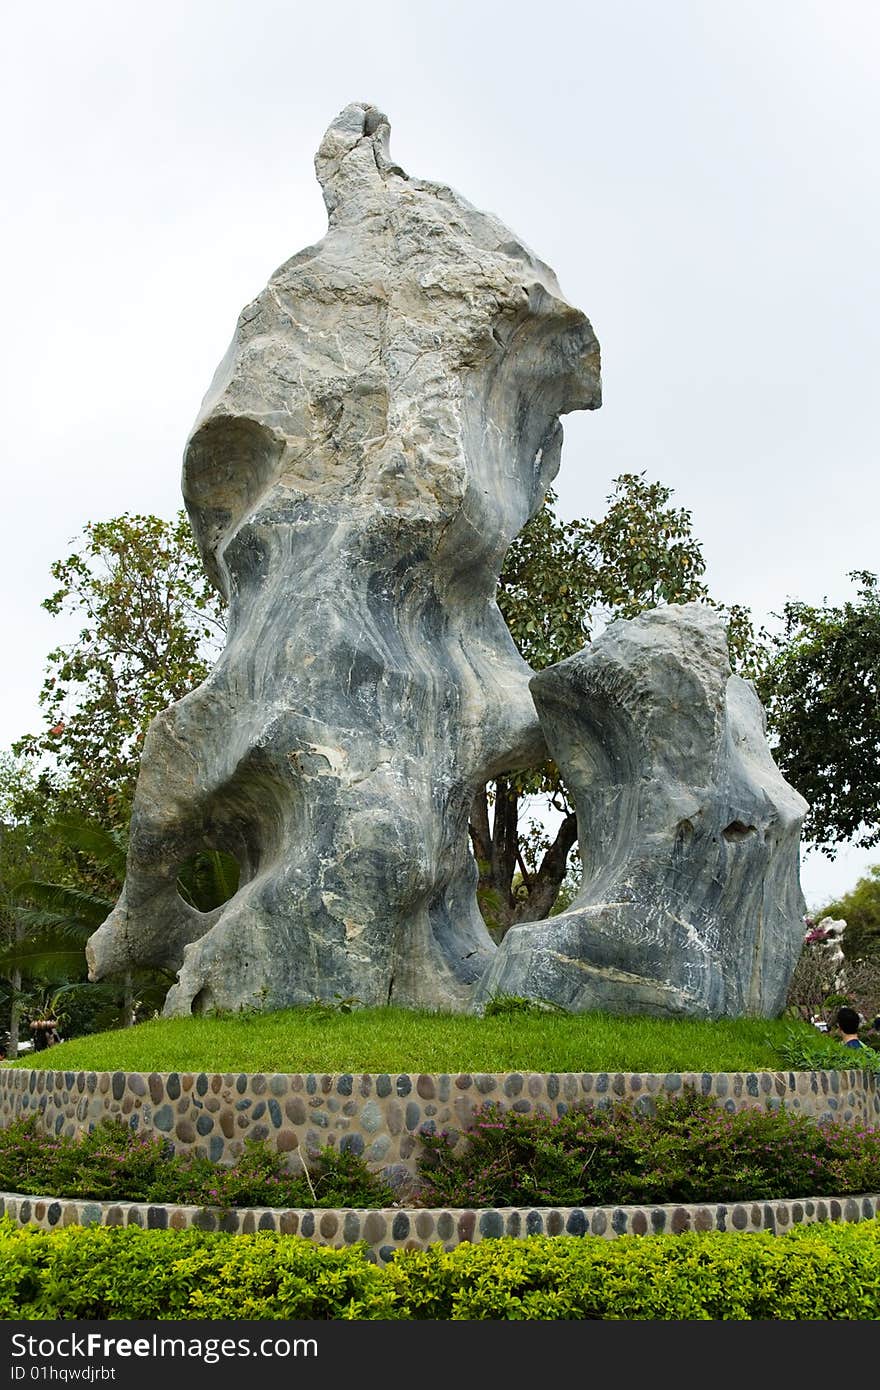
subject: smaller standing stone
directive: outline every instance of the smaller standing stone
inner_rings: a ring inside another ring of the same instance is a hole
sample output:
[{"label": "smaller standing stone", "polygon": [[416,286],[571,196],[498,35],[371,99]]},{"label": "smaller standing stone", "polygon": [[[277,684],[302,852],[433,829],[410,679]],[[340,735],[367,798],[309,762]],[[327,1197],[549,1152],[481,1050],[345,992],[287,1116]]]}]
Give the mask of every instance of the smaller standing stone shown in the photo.
[{"label": "smaller standing stone", "polygon": [[725,623],[716,610],[701,604],[670,605],[609,625],[597,640],[574,656],[535,675],[530,683],[548,747],[573,795],[577,808],[583,876],[580,892],[568,910],[542,923],[519,925],[508,932],[478,989],[477,1004],[497,992],[550,999],[570,1010],[699,1017],[778,1016],[802,945],[804,902],[799,883],[799,836],[807,802],[784,781],[768,750],[763,711],[751,684],[730,673]]}]

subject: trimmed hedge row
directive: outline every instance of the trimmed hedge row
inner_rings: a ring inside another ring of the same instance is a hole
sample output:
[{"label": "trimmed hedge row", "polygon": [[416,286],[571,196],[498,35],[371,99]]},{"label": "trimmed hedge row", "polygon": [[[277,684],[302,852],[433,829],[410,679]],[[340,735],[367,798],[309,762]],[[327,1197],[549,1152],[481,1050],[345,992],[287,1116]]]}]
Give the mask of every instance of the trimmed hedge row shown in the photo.
[{"label": "trimmed hedge row", "polygon": [[880,1191],[880,1132],[863,1124],[820,1121],[796,1112],[747,1109],[730,1114],[717,1100],[686,1087],[681,1093],[652,1100],[650,1110],[628,1100],[608,1108],[574,1106],[561,1115],[515,1112],[490,1103],[475,1115],[462,1147],[444,1133],[421,1135],[425,1155],[418,1163],[422,1178],[417,1205],[461,1208],[542,1205],[584,1206],[749,1201],[758,1192],[764,1200],[856,1194]]},{"label": "trimmed hedge row", "polygon": [[285,1156],[258,1139],[245,1139],[243,1152],[232,1165],[220,1165],[191,1153],[177,1154],[167,1137],[147,1131],[133,1132],[121,1117],[106,1117],[89,1133],[76,1138],[48,1135],[37,1128],[35,1117],[29,1115],[0,1130],[0,1190],[55,1197],[235,1207],[256,1206],[287,1207],[360,1208],[389,1206],[395,1199],[395,1191],[354,1152],[325,1146],[309,1164],[309,1173],[290,1174],[285,1168]]},{"label": "trimmed hedge row", "polygon": [[14,1226],[0,1219],[0,1317],[6,1319],[477,1320],[876,1320],[880,1306],[880,1221],[799,1227],[784,1235],[721,1233],[619,1238],[533,1237],[461,1245],[452,1250],[400,1251],[384,1269],[368,1261],[363,1245],[331,1250],[296,1237],[264,1233],[231,1236],[195,1231],[144,1231],[138,1228],[69,1228],[51,1233]]}]

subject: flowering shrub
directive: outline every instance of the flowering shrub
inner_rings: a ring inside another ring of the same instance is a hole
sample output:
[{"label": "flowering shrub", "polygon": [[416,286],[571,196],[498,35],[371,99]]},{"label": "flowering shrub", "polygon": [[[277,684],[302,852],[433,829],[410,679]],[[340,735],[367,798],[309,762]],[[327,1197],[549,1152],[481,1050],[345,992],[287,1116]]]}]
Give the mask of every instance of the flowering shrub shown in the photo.
[{"label": "flowering shrub", "polygon": [[175,1154],[169,1141],[152,1135],[134,1133],[121,1121],[106,1120],[81,1139],[41,1135],[30,1118],[0,1131],[0,1189],[36,1195],[172,1203],[203,1206],[346,1207],[384,1206],[394,1200],[392,1191],[355,1153],[325,1147],[317,1158],[309,1162],[309,1174],[286,1172],[283,1157],[258,1141],[246,1139],[243,1155],[230,1167],[188,1154]]},{"label": "flowering shrub", "polygon": [[450,1136],[425,1134],[418,1203],[425,1206],[597,1205],[785,1198],[880,1191],[880,1133],[861,1126],[822,1123],[791,1112],[750,1109],[731,1114],[714,1099],[689,1091],[657,1102],[650,1114],[629,1101],[606,1108],[573,1109],[560,1116],[503,1112],[491,1104],[481,1109],[462,1152],[454,1153]]},{"label": "flowering shrub", "polygon": [[818,921],[807,914],[803,919],[805,932],[800,956],[790,981],[787,998],[787,1010],[796,1013],[806,1021],[828,1026],[833,1022],[837,1006],[842,1003],[851,1003],[851,964],[845,961],[842,945],[845,922],[826,917]]},{"label": "flowering shrub", "polygon": [[805,935],[804,940],[804,944],[812,944],[825,941],[829,934],[827,930],[820,926],[809,929]]}]

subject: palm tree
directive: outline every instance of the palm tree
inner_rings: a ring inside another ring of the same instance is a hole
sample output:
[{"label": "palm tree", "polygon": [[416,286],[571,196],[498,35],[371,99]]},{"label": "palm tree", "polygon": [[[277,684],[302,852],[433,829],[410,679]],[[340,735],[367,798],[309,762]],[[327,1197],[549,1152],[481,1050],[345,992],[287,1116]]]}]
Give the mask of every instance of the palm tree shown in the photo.
[{"label": "palm tree", "polygon": [[[75,990],[101,991],[109,1006],[113,993],[118,997],[118,988],[86,982],[84,948],[89,937],[109,914],[119,894],[125,874],[127,848],[124,834],[75,814],[56,818],[51,831],[66,847],[89,862],[92,887],[81,887],[32,879],[20,879],[6,894],[5,908],[15,922],[16,940],[0,953],[0,973],[9,977],[15,997],[21,999],[21,977],[44,985],[38,1009],[57,1009],[63,996]],[[209,911],[227,901],[238,889],[239,871],[236,859],[221,850],[205,849],[182,865],[177,886],[183,900],[201,911]],[[173,977],[164,971],[127,971],[122,980],[122,997],[113,1014],[106,1010],[107,1026],[132,1026],[139,1005],[158,1006]],[[47,996],[45,985],[60,986]],[[17,1039],[10,1037],[10,1051],[15,1050]]]},{"label": "palm tree", "polygon": [[[88,887],[21,878],[6,891],[6,910],[15,922],[16,940],[0,954],[0,970],[18,985],[18,1002],[27,1014],[45,1016],[60,1012],[62,996],[81,989],[90,989],[93,999],[106,1003],[109,1024],[119,986],[89,986],[85,978],[84,944],[110,911],[124,873],[126,849],[122,835],[78,816],[59,817],[51,827],[52,834],[64,845],[89,862],[89,872],[84,875]],[[124,981],[123,996],[131,995],[131,981]],[[123,1002],[123,1024],[131,1015]],[[21,990],[22,978],[30,984],[30,990]],[[10,1051],[16,1050],[17,1039],[10,1039]]]}]

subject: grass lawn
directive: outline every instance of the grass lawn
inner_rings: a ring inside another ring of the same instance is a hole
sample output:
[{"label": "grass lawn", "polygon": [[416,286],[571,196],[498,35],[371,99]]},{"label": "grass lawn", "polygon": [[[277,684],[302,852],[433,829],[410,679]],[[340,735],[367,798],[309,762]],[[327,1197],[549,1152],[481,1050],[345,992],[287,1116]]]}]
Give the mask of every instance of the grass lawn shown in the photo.
[{"label": "grass lawn", "polygon": [[520,1071],[628,1072],[789,1070],[776,1048],[793,1032],[812,1043],[818,1035],[809,1025],[788,1020],[751,1019],[706,1021],[619,1017],[602,1014],[519,1014],[478,1017],[389,1008],[366,1008],[347,1013],[306,1007],[262,1014],[150,1020],[132,1028],[78,1038],[18,1060],[13,1066],[65,1070],[187,1072],[431,1072],[440,1073]]}]

